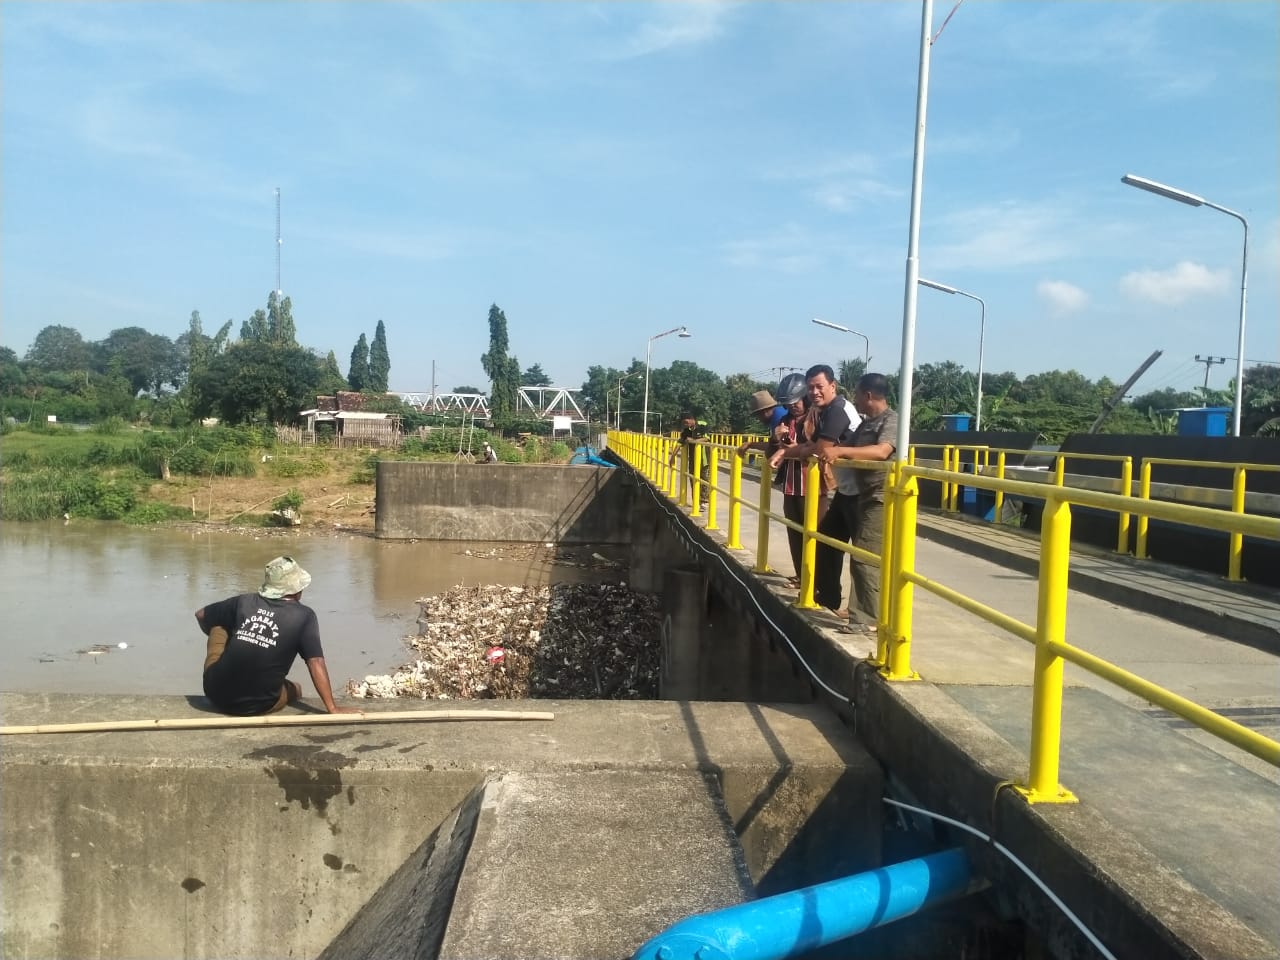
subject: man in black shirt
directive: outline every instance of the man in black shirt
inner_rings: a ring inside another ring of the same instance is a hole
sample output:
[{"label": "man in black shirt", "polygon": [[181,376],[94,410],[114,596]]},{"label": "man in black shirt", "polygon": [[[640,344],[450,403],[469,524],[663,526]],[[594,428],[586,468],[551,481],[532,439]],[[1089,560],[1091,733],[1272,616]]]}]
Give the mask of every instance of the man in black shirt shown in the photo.
[{"label": "man in black shirt", "polygon": [[206,695],[218,710],[228,714],[246,716],[274,712],[301,698],[301,687],[286,678],[296,656],[303,656],[320,699],[329,713],[360,713],[359,709],[338,707],[334,700],[319,635],[318,621],[313,610],[300,602],[302,591],[311,583],[311,576],[291,557],[278,557],[267,563],[263,585],[256,594],[242,594],[203,607],[194,614],[208,641],[202,684]]}]

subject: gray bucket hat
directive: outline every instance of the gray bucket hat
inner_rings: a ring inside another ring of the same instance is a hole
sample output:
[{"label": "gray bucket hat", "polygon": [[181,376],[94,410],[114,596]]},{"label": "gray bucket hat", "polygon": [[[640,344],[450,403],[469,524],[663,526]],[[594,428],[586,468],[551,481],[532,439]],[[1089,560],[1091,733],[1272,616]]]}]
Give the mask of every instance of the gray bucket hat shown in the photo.
[{"label": "gray bucket hat", "polygon": [[266,565],[263,584],[258,593],[263,597],[269,599],[278,599],[301,592],[309,586],[312,578],[292,557],[282,556],[272,560]]}]

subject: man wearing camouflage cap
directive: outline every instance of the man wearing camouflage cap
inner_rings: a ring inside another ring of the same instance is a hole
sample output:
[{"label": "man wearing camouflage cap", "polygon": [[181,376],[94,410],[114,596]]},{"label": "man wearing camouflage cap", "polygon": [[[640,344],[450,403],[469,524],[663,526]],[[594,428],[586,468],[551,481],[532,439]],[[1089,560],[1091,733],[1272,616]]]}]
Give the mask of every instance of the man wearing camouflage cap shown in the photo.
[{"label": "man wearing camouflage cap", "polygon": [[360,713],[357,709],[336,706],[320,641],[318,622],[315,612],[300,602],[302,592],[311,583],[311,577],[292,557],[280,556],[267,563],[263,584],[257,593],[242,594],[203,607],[194,614],[208,640],[203,679],[204,693],[219,711],[234,715],[256,715],[274,712],[301,698],[301,688],[286,677],[297,655],[303,656],[316,690],[328,713]]}]

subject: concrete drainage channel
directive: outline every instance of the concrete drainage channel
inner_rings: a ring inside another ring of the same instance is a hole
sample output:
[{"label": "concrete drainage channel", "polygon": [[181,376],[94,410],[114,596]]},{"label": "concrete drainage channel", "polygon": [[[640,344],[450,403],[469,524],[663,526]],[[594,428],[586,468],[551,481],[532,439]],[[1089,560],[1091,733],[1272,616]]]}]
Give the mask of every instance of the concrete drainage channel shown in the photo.
[{"label": "concrete drainage channel", "polygon": [[[819,706],[724,703],[538,701],[557,715],[553,723],[386,723],[360,727],[131,732],[6,737],[0,764],[4,956],[60,958],[410,958],[627,957],[654,934],[693,914],[878,867],[885,862],[881,771],[832,714]],[[983,941],[973,899],[865,935],[857,940],[859,957],[923,956]],[[49,722],[75,715],[103,718],[179,716],[191,710],[185,699],[3,694],[4,716]]]}]

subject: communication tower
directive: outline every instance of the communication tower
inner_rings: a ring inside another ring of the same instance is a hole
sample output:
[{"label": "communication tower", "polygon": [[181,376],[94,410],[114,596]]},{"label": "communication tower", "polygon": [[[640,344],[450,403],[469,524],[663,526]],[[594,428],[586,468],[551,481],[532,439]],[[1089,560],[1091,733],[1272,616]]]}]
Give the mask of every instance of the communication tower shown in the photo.
[{"label": "communication tower", "polygon": [[276,279],[275,290],[278,299],[282,298],[281,267],[281,251],[282,247],[281,226],[281,192],[278,186],[275,190],[276,218]]}]

